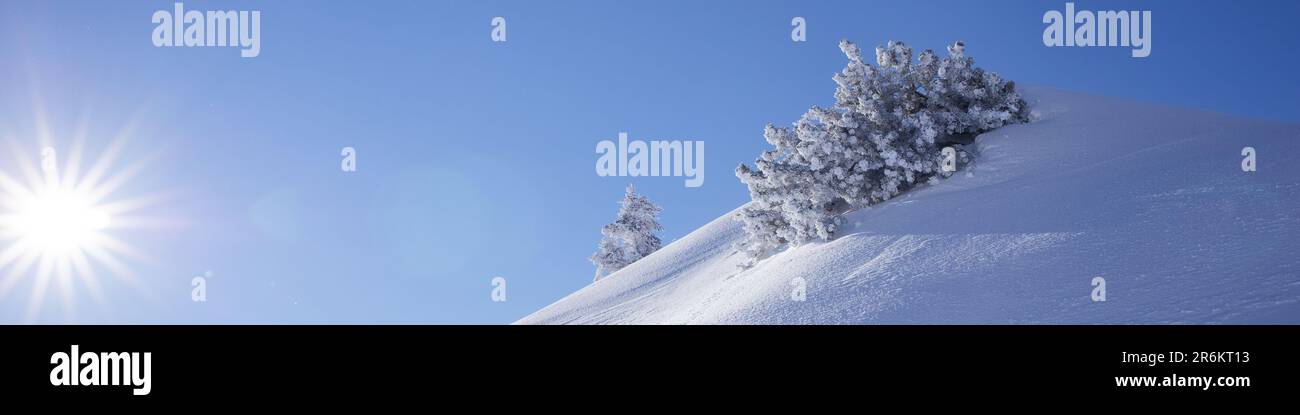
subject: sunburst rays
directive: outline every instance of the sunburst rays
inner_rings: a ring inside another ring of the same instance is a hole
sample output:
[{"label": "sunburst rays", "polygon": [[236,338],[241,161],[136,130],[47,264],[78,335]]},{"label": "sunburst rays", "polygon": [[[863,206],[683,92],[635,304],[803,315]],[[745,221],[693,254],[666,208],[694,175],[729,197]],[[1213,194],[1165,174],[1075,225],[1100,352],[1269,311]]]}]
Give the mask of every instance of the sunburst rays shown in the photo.
[{"label": "sunburst rays", "polygon": [[93,161],[83,166],[86,139],[85,128],[80,128],[65,151],[61,151],[50,134],[43,115],[39,114],[36,144],[36,149],[13,136],[6,137],[12,160],[0,160],[0,301],[9,301],[16,288],[27,282],[31,287],[27,294],[24,320],[32,321],[38,318],[51,288],[55,289],[66,320],[75,321],[78,291],[84,290],[94,302],[101,305],[105,303],[102,276],[106,274],[130,285],[140,286],[140,282],[128,265],[127,259],[146,260],[140,251],[113,234],[148,224],[151,219],[139,215],[142,209],[156,202],[156,196],[125,198],[120,196],[124,187],[141,172],[145,162],[122,163],[122,151],[133,129],[130,124],[112,138]]}]

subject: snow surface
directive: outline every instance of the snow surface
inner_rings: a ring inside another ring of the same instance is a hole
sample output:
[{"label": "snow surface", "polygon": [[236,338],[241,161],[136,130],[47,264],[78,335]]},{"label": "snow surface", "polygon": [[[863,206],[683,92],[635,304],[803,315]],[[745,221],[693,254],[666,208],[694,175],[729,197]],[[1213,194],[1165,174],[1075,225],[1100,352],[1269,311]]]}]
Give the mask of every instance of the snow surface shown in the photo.
[{"label": "snow surface", "polygon": [[[736,267],[745,257],[732,248],[745,234],[730,212],[649,256],[518,321],[522,324],[633,324],[1084,323],[1300,323],[1300,217],[1300,125],[1248,119],[1190,109],[1174,108],[1044,88],[1024,89],[1037,119],[1032,123],[1001,128],[979,137],[975,166],[935,185],[921,188],[879,205],[847,214],[847,225],[834,240],[788,249],[745,271]],[[1241,151],[1247,145],[1257,150],[1258,172],[1243,172]],[[1091,301],[1092,278],[1106,278],[1106,302]],[[791,296],[800,277],[806,284],[806,301],[794,301]]]}]

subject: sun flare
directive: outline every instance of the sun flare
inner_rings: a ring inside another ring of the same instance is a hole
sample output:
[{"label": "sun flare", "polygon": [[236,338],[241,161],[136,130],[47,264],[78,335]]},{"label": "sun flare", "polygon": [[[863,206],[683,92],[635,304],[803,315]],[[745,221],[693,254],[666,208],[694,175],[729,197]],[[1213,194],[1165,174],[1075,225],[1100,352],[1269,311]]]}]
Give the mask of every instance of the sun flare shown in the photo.
[{"label": "sun flare", "polygon": [[[76,291],[83,291],[99,304],[104,301],[97,270],[101,269],[126,282],[136,282],[123,258],[142,258],[131,246],[113,236],[113,232],[137,226],[146,221],[131,214],[147,204],[148,198],[119,200],[113,196],[139,171],[138,165],[132,165],[111,173],[122,144],[116,139],[84,172],[80,164],[82,148],[78,143],[70,147],[66,163],[60,164],[59,151],[50,145],[41,149],[39,166],[30,158],[18,157],[15,163],[4,163],[0,169],[0,299],[4,299],[21,282],[30,282],[31,289],[27,301],[27,320],[34,319],[41,310],[49,287],[56,286],[66,318],[75,320]],[[12,142],[15,154],[37,155]]]},{"label": "sun flare", "polygon": [[94,243],[97,234],[110,225],[110,215],[92,203],[87,195],[74,189],[63,189],[56,185],[40,191],[25,200],[18,201],[20,208],[14,216],[14,228],[19,240],[29,242],[34,249],[44,255],[66,258],[71,253],[81,250],[85,245]]}]

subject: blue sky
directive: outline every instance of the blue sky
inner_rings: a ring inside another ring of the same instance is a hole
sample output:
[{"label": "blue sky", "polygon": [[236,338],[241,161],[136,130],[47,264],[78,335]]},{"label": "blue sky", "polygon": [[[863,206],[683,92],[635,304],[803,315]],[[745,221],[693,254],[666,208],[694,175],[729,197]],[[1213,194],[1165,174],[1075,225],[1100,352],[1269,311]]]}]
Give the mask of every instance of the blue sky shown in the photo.
[{"label": "blue sky", "polygon": [[[54,148],[67,148],[80,131],[92,159],[120,132],[129,137],[119,166],[141,165],[145,169],[114,194],[159,197],[137,213],[153,219],[152,226],[114,229],[112,233],[144,254],[126,259],[137,285],[99,269],[100,302],[76,285],[65,300],[53,288],[40,308],[28,315],[35,278],[22,274],[0,302],[0,322],[178,323],[509,323],[589,283],[594,268],[587,261],[629,181],[664,207],[662,239],[669,242],[748,201],[748,193],[731,172],[763,151],[762,126],[795,121],[809,106],[832,103],[833,76],[846,62],[835,44],[844,37],[869,47],[893,39],[937,50],[960,38],[979,65],[1018,82],[1291,122],[1300,121],[1293,18],[1300,13],[1296,2],[1076,1],[1079,10],[1137,9],[1154,11],[1152,56],[1133,59],[1126,48],[1047,48],[1042,44],[1043,12],[1064,9],[1064,1],[894,1],[884,2],[594,1],[430,2],[186,1],[186,9],[261,10],[261,56],[242,59],[234,48],[154,48],[152,12],[171,9],[173,1],[8,1],[0,5],[0,140],[16,139],[32,152],[0,154],[0,171],[16,170],[19,156],[36,160],[41,136]],[[686,189],[680,177],[597,177],[595,144],[621,132],[633,139],[704,140],[707,148],[705,186]],[[190,278],[211,271],[205,303],[190,301]],[[340,172],[340,148],[351,146],[358,151],[358,172]],[[490,21],[495,15],[507,18],[508,42],[492,43]],[[807,19],[808,42],[791,42],[790,20],[797,15]],[[491,302],[492,277],[507,279],[507,302]]]}]

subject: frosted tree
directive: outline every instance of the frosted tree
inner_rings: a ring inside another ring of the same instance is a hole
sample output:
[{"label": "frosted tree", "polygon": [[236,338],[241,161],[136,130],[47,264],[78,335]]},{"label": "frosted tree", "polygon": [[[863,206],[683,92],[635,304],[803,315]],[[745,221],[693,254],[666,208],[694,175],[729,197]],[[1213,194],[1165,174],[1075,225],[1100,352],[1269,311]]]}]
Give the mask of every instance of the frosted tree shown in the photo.
[{"label": "frosted tree", "polygon": [[628,264],[628,255],[624,244],[620,238],[606,234],[599,243],[597,251],[590,258],[591,262],[597,266],[596,273],[593,281],[600,279],[603,276],[622,268]]},{"label": "frosted tree", "polygon": [[790,128],[767,125],[763,136],[774,148],[760,155],[753,168],[743,164],[736,169],[737,177],[748,186],[753,201],[737,214],[749,236],[739,247],[749,256],[746,266],[783,247],[830,239],[840,224],[840,214],[855,208],[883,202],[907,190],[952,174],[941,169],[943,147],[953,147],[962,162],[970,158],[964,148],[976,135],[1004,125],[1027,121],[1028,109],[1012,83],[974,66],[973,59],[965,55],[965,46],[961,41],[948,46],[948,57],[941,58],[927,49],[913,59],[913,49],[896,40],[876,48],[875,66],[864,60],[858,45],[842,40],[839,46],[850,62],[834,79],[836,83],[835,104],[832,108],[812,107]]},{"label": "frosted tree", "polygon": [[636,193],[635,188],[630,184],[626,189],[616,220],[601,229],[603,237],[598,246],[598,250],[590,257],[591,262],[598,267],[593,281],[618,270],[652,253],[661,247],[661,240],[653,233],[663,229],[657,219],[663,208],[656,205],[643,195]]}]

